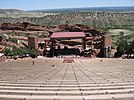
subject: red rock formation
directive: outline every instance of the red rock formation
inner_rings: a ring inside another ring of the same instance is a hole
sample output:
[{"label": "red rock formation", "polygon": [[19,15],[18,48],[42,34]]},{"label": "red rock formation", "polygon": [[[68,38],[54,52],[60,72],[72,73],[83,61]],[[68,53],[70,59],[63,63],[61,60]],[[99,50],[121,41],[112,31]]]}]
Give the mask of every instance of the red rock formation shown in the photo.
[{"label": "red rock formation", "polygon": [[21,23],[17,22],[19,23],[12,23],[14,24],[10,23],[4,23],[1,25],[1,29],[4,30],[18,30],[25,31],[23,30],[28,31],[46,31],[50,33],[50,34],[54,32],[85,32],[90,33],[94,36],[101,35],[105,33],[101,30],[94,27],[84,25],[80,24],[69,25],[65,24],[67,25],[62,25],[51,27],[42,26],[29,23],[30,22],[25,22]]}]

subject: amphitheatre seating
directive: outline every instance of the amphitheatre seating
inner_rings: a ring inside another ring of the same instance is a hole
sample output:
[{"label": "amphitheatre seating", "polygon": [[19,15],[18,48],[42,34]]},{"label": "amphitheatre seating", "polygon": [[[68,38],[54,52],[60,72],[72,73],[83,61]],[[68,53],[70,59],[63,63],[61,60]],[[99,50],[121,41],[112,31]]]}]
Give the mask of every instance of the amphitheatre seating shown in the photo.
[{"label": "amphitheatre seating", "polygon": [[35,63],[34,67],[32,64],[32,60],[13,61],[11,62],[2,62],[0,66],[1,71],[0,76],[0,100],[134,100],[134,73],[133,60],[128,60],[126,59],[122,61],[121,59],[116,60],[118,59],[112,60],[114,59],[107,60],[103,59],[101,62],[100,59],[90,59],[78,60],[74,59],[74,63],[63,63],[63,59],[56,60],[54,59],[35,59]]},{"label": "amphitheatre seating", "polygon": [[121,84],[120,83],[111,85],[112,84],[94,84],[88,83],[90,84],[81,83],[79,87],[77,84],[71,85],[60,85],[60,88],[59,85],[55,85],[51,84],[49,85],[46,83],[27,83],[15,83],[1,82],[0,85],[0,96],[1,100],[12,100],[10,99],[17,100],[27,100],[31,99],[38,100],[53,100],[58,99],[67,100],[65,99],[72,100],[81,100],[86,99],[90,100],[97,99],[107,99],[114,100],[118,99],[123,100],[124,97],[127,100],[133,100],[134,98],[134,92],[133,94],[134,89],[131,89],[134,85],[125,83]]}]

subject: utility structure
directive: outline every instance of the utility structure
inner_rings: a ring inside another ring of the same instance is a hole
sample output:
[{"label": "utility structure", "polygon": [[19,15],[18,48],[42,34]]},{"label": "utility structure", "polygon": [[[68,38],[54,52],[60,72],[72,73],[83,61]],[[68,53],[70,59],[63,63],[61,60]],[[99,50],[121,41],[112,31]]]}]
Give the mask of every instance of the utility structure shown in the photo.
[{"label": "utility structure", "polygon": [[28,44],[29,48],[32,48],[36,50],[38,49],[38,37],[31,35],[33,36],[29,36],[28,39]]}]

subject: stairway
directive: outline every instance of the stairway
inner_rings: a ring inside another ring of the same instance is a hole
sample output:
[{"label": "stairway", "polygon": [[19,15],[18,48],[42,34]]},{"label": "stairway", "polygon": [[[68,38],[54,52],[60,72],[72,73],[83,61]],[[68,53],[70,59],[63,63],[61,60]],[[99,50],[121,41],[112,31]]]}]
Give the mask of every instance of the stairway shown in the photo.
[{"label": "stairway", "polygon": [[0,84],[0,100],[92,100],[96,99],[101,100],[105,99],[106,100],[134,100],[134,82],[127,83],[109,84],[94,84],[83,82],[78,83],[80,84],[74,84],[77,82],[72,81],[66,82],[69,84],[56,84],[57,82],[46,83],[38,82],[11,82],[1,81]]},{"label": "stairway", "polygon": [[100,59],[87,59],[83,60],[79,59],[72,59],[75,61],[71,63],[63,63],[64,60],[46,59],[35,59],[35,63],[33,67],[32,62],[32,60],[24,60],[8,62],[2,62],[0,65],[0,100],[134,100],[134,66],[133,68],[134,63],[133,60],[108,59],[103,59],[101,62]]}]

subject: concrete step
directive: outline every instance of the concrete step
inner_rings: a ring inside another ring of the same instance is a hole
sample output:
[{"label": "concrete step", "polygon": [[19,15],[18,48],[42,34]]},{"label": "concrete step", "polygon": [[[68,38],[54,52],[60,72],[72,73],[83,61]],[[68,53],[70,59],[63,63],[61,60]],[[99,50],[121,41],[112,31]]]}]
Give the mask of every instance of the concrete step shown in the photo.
[{"label": "concrete step", "polygon": [[134,82],[125,83],[107,84],[94,84],[82,83],[81,81],[81,84],[65,85],[60,84],[58,85],[45,83],[41,83],[35,82],[30,84],[30,82],[0,82],[0,100],[57,100],[89,100],[98,99],[98,100],[102,99],[108,100],[106,99],[113,100],[119,100],[117,99],[124,100],[134,100]]},{"label": "concrete step", "polygon": [[58,90],[53,90],[49,91],[51,90],[48,91],[44,90],[46,91],[31,90],[0,90],[0,94],[26,94],[31,95],[35,94],[36,96],[36,94],[43,95],[82,95],[80,94],[85,95],[94,95],[101,94],[99,95],[108,94],[134,94],[134,89],[124,89],[110,90],[95,90],[89,91],[91,90],[87,91],[78,90],[72,91],[73,90],[68,91],[64,90],[60,91],[57,89]]},{"label": "concrete step", "polygon": [[18,86],[0,86],[0,90],[33,90],[44,91],[47,90],[45,91],[57,90],[61,90],[59,91],[65,90],[69,90],[67,91],[72,90],[77,90],[81,89],[82,91],[86,91],[101,90],[110,90],[125,89],[134,89],[134,85],[129,85],[131,86],[127,85],[129,86],[108,86],[94,87],[85,87],[81,86],[73,87],[72,86],[68,87],[61,86],[53,87],[46,87],[48,86],[40,87],[26,87],[22,86],[24,87]]},{"label": "concrete step", "polygon": [[133,85],[134,85],[134,82],[124,83],[114,83],[110,84],[112,83],[106,84],[92,84],[94,83],[91,84],[87,82],[88,83],[81,83],[77,84],[79,83],[71,84],[62,84],[48,83],[50,82],[46,83],[39,83],[31,84],[33,83],[29,84],[31,83],[25,83],[21,82],[23,83],[11,82],[0,82],[0,86],[19,86],[24,87],[22,86],[27,87],[45,87],[43,86],[48,87],[59,87],[59,85],[65,87],[78,87],[78,85],[82,87],[94,87],[109,86],[125,86],[130,85],[128,86]]},{"label": "concrete step", "polygon": [[119,100],[117,99],[124,100],[134,100],[134,95],[132,94],[122,94],[124,95],[120,94],[105,95],[93,95],[79,96],[67,96],[69,95],[56,96],[46,95],[48,96],[44,95],[8,95],[0,94],[0,100]]}]

